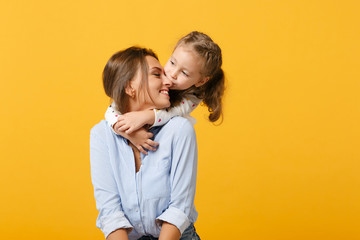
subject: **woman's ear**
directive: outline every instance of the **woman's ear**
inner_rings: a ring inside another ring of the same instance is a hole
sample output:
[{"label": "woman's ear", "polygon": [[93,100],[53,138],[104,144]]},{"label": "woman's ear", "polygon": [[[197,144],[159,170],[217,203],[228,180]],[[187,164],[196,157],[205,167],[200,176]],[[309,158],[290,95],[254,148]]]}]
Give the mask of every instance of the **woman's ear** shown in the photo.
[{"label": "woman's ear", "polygon": [[206,82],[210,80],[210,77],[205,77],[197,83],[196,82],[195,87],[199,87],[205,84]]},{"label": "woman's ear", "polygon": [[125,93],[132,98],[136,97],[135,96],[135,91],[130,84],[125,88]]}]

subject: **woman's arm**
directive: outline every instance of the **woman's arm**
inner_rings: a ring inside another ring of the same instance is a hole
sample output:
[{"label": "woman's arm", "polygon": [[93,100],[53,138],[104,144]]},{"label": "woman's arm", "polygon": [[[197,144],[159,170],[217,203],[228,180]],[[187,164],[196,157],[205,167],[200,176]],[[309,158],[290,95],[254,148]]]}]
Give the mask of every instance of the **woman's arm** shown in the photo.
[{"label": "woman's arm", "polygon": [[107,240],[128,240],[127,230],[125,229],[118,229],[114,231],[115,232],[110,233],[106,239]]},{"label": "woman's arm", "polygon": [[162,225],[161,232],[159,238],[159,240],[179,240],[181,236],[181,234],[178,228],[172,224],[165,222],[163,222]]},{"label": "woman's arm", "polygon": [[91,173],[91,177],[94,189],[94,193],[96,202],[96,206],[99,212],[99,214],[96,222],[96,226],[101,229],[106,237],[107,237],[113,232],[118,229],[125,229],[129,230],[133,227],[125,216],[121,207],[121,199],[117,189],[117,185],[114,177],[114,173],[110,162],[109,149],[111,147],[106,140],[105,127],[107,126],[98,124],[91,130],[90,139],[90,153]]},{"label": "woman's arm", "polygon": [[[190,225],[192,220],[196,217],[194,207],[194,202],[196,185],[197,167],[197,145],[195,132],[193,126],[186,120],[182,118],[174,118],[165,126],[174,129],[173,135],[174,134],[171,151],[172,151],[172,156],[170,174],[171,200],[168,207],[157,219],[160,223],[168,223],[177,227],[178,231],[182,234],[185,229]],[[163,231],[167,232],[169,228],[165,226],[160,235],[164,235]]]}]

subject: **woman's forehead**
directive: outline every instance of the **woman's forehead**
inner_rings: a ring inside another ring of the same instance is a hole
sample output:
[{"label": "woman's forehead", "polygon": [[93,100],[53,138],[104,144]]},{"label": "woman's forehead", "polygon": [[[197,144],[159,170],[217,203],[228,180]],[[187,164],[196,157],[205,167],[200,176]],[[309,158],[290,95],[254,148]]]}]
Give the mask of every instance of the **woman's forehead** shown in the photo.
[{"label": "woman's forehead", "polygon": [[159,61],[155,58],[151,56],[146,56],[146,60],[148,64],[149,68],[150,69],[155,68],[153,67],[158,68],[160,68],[161,70],[162,67]]}]

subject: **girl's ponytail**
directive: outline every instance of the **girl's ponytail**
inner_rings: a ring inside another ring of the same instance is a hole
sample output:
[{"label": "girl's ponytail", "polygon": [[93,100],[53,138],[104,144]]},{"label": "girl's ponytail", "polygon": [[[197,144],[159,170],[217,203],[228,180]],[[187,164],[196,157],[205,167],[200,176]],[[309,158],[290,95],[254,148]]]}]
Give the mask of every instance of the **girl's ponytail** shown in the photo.
[{"label": "girl's ponytail", "polygon": [[207,83],[200,87],[199,92],[203,93],[199,96],[203,99],[204,104],[208,107],[208,111],[210,112],[209,117],[208,117],[211,122],[214,122],[218,120],[222,115],[222,99],[225,87],[225,78],[223,70],[220,67],[214,75]]}]

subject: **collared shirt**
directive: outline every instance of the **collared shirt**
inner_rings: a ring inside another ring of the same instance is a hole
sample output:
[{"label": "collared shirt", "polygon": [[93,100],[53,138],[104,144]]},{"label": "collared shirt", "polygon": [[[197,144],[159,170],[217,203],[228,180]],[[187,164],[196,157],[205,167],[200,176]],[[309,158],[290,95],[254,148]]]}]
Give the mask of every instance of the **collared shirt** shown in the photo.
[{"label": "collared shirt", "polygon": [[144,235],[159,236],[161,228],[161,221],[165,221],[174,225],[182,232],[197,219],[197,213],[194,206],[197,166],[197,143],[194,128],[185,118],[175,117],[162,127],[156,127],[151,130],[155,136],[154,140],[160,144],[155,152],[149,151],[147,155],[141,154],[141,168],[136,173],[134,155],[132,149],[128,144],[127,140],[113,133],[104,120],[92,128],[90,136],[90,149],[91,175],[96,203],[99,214],[95,225],[105,233],[105,238],[112,232],[120,228],[127,228],[132,229],[128,236],[130,240],[139,238]]}]

